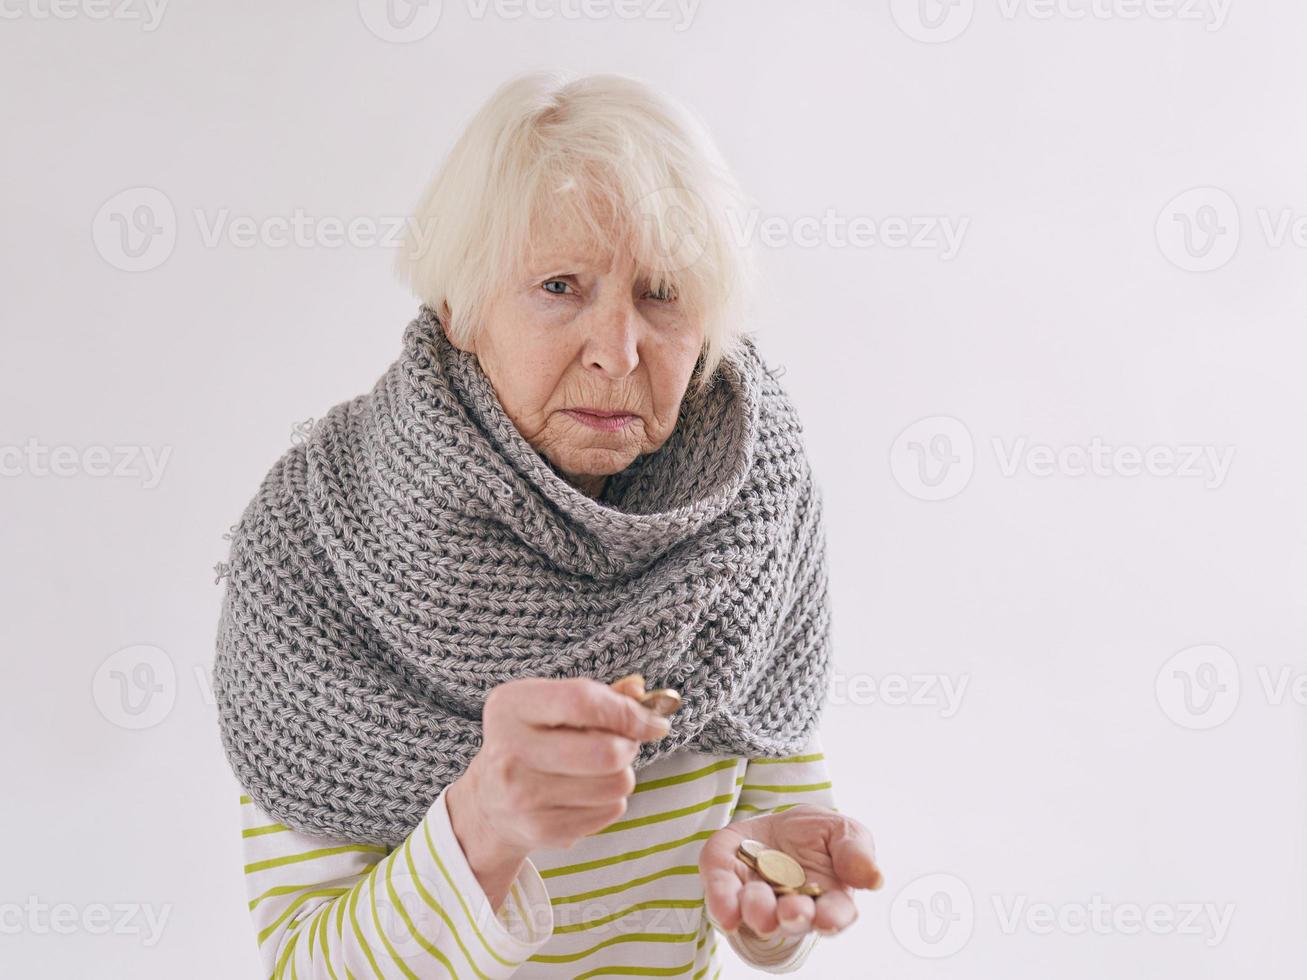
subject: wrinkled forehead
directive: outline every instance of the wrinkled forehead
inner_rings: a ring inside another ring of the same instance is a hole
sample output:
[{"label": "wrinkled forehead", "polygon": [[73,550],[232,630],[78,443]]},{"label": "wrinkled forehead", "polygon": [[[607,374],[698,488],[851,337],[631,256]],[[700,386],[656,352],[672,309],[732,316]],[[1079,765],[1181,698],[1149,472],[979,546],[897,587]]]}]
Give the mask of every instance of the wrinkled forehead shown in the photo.
[{"label": "wrinkled forehead", "polygon": [[543,221],[532,228],[524,246],[524,261],[532,270],[548,271],[548,267],[567,267],[572,270],[609,270],[625,251],[608,238],[596,235],[588,228],[577,223],[555,223]]},{"label": "wrinkled forehead", "polygon": [[520,254],[525,265],[532,268],[562,264],[579,268],[608,270],[619,264],[630,264],[635,247],[631,217],[621,204],[593,190],[586,190],[572,181],[551,192],[542,192],[529,210],[529,218],[522,235]]}]

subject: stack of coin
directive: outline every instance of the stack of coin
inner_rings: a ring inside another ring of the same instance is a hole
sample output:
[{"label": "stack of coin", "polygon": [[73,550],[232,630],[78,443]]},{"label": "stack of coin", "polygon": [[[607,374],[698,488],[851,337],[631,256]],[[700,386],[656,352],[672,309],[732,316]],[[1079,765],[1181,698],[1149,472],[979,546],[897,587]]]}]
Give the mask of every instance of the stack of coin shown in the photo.
[{"label": "stack of coin", "polygon": [[613,689],[633,697],[646,707],[665,717],[669,717],[681,708],[683,702],[677,690],[669,688],[662,688],[646,691],[644,677],[638,673],[625,676],[610,685]]},{"label": "stack of coin", "polygon": [[815,898],[822,894],[822,888],[818,883],[808,881],[803,867],[793,858],[784,852],[770,848],[755,840],[745,839],[738,847],[737,856],[771,886],[776,895],[800,894]]}]

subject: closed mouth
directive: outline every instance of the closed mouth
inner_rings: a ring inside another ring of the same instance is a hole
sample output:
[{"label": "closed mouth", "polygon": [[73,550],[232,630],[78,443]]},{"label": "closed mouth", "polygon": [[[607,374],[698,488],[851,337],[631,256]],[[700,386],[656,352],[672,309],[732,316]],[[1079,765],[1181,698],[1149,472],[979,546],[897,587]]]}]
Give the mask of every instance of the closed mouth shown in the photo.
[{"label": "closed mouth", "polygon": [[590,427],[604,431],[615,431],[625,427],[640,416],[628,412],[585,408],[565,409],[565,413],[576,420]]}]

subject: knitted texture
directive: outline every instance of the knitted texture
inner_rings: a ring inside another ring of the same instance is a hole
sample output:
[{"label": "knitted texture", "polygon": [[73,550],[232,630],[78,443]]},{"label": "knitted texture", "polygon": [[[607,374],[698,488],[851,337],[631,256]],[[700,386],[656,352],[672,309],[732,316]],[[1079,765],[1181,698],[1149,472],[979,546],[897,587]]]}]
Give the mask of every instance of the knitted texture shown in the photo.
[{"label": "knitted texture", "polygon": [[685,699],[667,738],[642,745],[637,768],[681,748],[758,757],[786,755],[802,747],[817,725],[830,671],[826,546],[820,494],[813,481],[794,408],[748,337],[741,354],[724,359],[707,392],[687,391],[676,427],[664,445],[612,477],[598,501],[575,489],[517,432],[475,356],[452,346],[432,311],[424,306],[405,331],[401,354],[368,393],[336,406],[273,466],[233,532],[212,677],[223,744],[235,774],[255,803],[297,831],[394,846],[416,826],[442,788],[462,774],[481,744],[480,708],[490,688],[514,678],[589,676],[606,682],[638,670],[654,685],[676,687]]}]

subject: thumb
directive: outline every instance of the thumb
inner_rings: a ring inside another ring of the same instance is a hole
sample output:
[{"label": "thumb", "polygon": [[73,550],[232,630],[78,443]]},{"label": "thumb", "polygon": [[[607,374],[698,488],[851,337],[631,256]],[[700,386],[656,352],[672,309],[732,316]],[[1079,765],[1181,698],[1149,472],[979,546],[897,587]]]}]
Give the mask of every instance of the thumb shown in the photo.
[{"label": "thumb", "polygon": [[830,854],[834,870],[839,879],[850,887],[877,890],[883,883],[883,876],[876,862],[874,846],[870,833],[859,824],[851,820],[846,822],[843,832],[830,843]]}]

